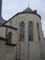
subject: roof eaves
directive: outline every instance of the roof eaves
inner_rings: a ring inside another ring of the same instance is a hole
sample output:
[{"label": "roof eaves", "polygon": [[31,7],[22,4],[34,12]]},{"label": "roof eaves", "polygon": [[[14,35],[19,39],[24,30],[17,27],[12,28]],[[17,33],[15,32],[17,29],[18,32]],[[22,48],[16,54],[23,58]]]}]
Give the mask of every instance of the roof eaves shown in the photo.
[{"label": "roof eaves", "polygon": [[7,21],[5,21],[2,25],[6,24],[7,23],[11,20],[16,16],[20,14],[27,13],[31,14],[29,13],[36,14],[38,17],[39,15],[40,20],[41,18],[41,16],[33,11],[34,12],[20,12],[16,14]]}]

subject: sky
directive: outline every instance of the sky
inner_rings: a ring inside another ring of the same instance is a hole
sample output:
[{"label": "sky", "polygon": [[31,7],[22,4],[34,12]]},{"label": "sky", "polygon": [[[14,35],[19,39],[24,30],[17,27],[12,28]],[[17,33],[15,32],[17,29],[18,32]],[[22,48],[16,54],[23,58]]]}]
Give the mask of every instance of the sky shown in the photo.
[{"label": "sky", "polygon": [[23,11],[27,6],[28,8],[28,4],[29,6],[32,10],[35,10],[36,9],[38,14],[41,15],[42,28],[44,33],[44,37],[45,35],[45,0],[1,0],[3,1],[2,4],[2,15],[5,20],[7,20],[17,13],[18,12]]}]

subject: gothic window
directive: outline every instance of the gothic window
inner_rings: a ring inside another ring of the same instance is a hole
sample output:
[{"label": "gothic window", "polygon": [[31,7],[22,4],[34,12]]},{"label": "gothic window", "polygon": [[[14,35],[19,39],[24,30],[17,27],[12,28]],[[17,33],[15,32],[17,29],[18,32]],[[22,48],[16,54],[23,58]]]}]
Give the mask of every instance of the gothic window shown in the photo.
[{"label": "gothic window", "polygon": [[38,38],[40,41],[39,30],[39,24],[37,22],[37,28],[38,34]]},{"label": "gothic window", "polygon": [[33,25],[32,21],[29,21],[28,26],[28,39],[29,41],[33,41]]},{"label": "gothic window", "polygon": [[24,31],[25,25],[23,21],[20,23],[20,41],[23,41],[24,39]]},{"label": "gothic window", "polygon": [[8,32],[7,39],[9,40],[6,42],[11,43],[12,36],[12,32]]}]

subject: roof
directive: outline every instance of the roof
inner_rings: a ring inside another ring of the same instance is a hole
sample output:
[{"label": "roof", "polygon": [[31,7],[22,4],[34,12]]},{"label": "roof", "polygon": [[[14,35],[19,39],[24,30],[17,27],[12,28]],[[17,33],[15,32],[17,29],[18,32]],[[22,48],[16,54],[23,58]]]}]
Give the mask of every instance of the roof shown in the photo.
[{"label": "roof", "polygon": [[22,11],[24,12],[33,12],[31,8],[29,7],[27,7],[27,8]]},{"label": "roof", "polygon": [[12,30],[17,30],[17,28],[12,26],[4,25],[0,25],[0,27],[4,27],[14,29]]},{"label": "roof", "polygon": [[11,20],[18,15],[21,14],[29,13],[30,15],[30,13],[33,14],[37,15],[41,20],[41,16],[37,13],[37,10],[33,10],[29,7],[27,7],[27,8],[23,10],[23,11],[18,13],[13,16],[7,21],[5,21],[3,25],[10,21]]}]

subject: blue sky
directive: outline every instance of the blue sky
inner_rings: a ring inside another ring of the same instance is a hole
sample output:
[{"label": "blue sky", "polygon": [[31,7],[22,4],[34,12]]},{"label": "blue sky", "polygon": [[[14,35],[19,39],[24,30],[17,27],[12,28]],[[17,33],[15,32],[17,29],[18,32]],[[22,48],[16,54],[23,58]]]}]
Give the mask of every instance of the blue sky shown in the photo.
[{"label": "blue sky", "polygon": [[11,17],[18,12],[24,10],[27,6],[28,8],[28,3],[30,7],[31,8],[34,10],[36,9],[39,15],[40,14],[42,18],[41,20],[42,22],[42,27],[44,34],[45,37],[45,0],[3,0],[3,1],[2,4],[3,2],[2,9],[2,14],[3,18],[7,20]]}]

